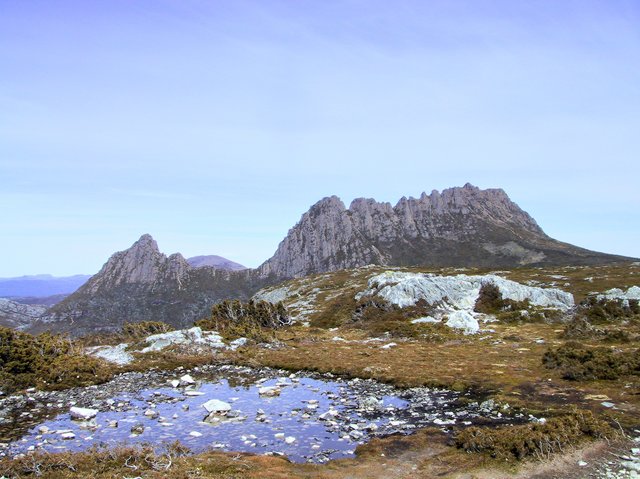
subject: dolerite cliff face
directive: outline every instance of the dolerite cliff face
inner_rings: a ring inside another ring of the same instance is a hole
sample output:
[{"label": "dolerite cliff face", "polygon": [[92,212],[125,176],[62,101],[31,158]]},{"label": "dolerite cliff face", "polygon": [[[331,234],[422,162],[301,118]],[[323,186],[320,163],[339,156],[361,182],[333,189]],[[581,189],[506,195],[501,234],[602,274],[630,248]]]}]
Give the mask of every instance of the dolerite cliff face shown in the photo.
[{"label": "dolerite cliff face", "polygon": [[590,251],[557,241],[547,236],[531,216],[522,210],[500,189],[483,190],[468,184],[463,187],[447,189],[442,192],[434,191],[429,195],[423,193],[420,198],[402,198],[395,206],[370,199],[355,199],[347,209],[340,199],[334,196],[322,200],[313,206],[289,232],[273,256],[258,269],[262,274],[288,278],[373,264],[396,266],[512,267],[529,264],[543,265],[562,264],[595,264],[627,259]]},{"label": "dolerite cliff face", "polygon": [[207,267],[194,268],[178,253],[168,257],[159,251],[157,244],[150,235],[144,235],[127,250],[113,254],[101,270],[77,291],[58,304],[49,309],[43,317],[28,329],[32,332],[51,330],[78,335],[90,333],[116,331],[126,322],[137,322],[146,320],[163,321],[178,327],[190,326],[195,320],[208,317],[212,305],[224,299],[236,298],[247,299],[256,291],[270,282],[272,278],[259,277],[254,271],[230,271]]},{"label": "dolerite cliff face", "polygon": [[183,280],[191,268],[181,254],[177,253],[168,257],[161,253],[155,240],[150,235],[145,234],[127,250],[113,254],[100,271],[87,282],[81,290],[90,294],[95,294],[101,291],[117,289],[128,284],[134,284],[151,291],[158,287],[162,288],[166,285],[181,289]]}]

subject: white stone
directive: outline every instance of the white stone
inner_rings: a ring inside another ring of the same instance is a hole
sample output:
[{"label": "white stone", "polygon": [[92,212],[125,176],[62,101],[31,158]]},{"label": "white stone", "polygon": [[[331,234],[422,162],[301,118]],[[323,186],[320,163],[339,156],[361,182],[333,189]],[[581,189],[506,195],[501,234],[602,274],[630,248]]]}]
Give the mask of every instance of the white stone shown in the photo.
[{"label": "white stone", "polygon": [[73,420],[80,420],[84,421],[89,420],[97,416],[98,410],[94,409],[84,408],[74,406],[70,408],[70,415]]},{"label": "white stone", "polygon": [[248,341],[248,339],[244,337],[242,337],[234,340],[229,343],[229,346],[231,350],[235,350],[240,347],[245,346]]},{"label": "white stone", "polygon": [[159,414],[156,410],[152,409],[148,409],[142,414],[147,417],[151,419],[154,419],[158,417],[159,415]]},{"label": "white stone", "polygon": [[279,387],[273,386],[267,386],[259,388],[258,392],[260,396],[264,396],[268,397],[279,396],[281,392]]},{"label": "white stone", "polygon": [[615,288],[605,291],[604,293],[597,296],[597,300],[604,299],[613,300],[617,299],[622,300],[624,304],[628,306],[628,300],[640,300],[640,287],[636,286],[631,286],[626,292],[619,288]]},{"label": "white stone", "polygon": [[388,343],[382,346],[381,345],[381,349],[390,349],[397,346],[397,343],[393,342],[389,343]]},{"label": "white stone", "polygon": [[[358,300],[370,296],[377,296],[401,308],[415,305],[419,300],[423,300],[434,307],[437,312],[433,315],[411,321],[416,324],[424,322],[436,322],[446,315],[450,318],[446,325],[463,329],[467,334],[477,332],[477,314],[473,312],[482,284],[493,284],[498,287],[504,299],[519,301],[528,300],[531,305],[562,310],[567,310],[574,306],[573,296],[569,293],[556,289],[528,286],[493,275],[469,275],[441,276],[430,274],[410,273],[389,271],[372,277],[368,280],[368,289],[357,294],[354,299]],[[457,312],[466,313],[461,315]]]},{"label": "white stone", "polygon": [[190,374],[186,374],[182,376],[179,381],[181,385],[190,385],[195,384],[195,381]]},{"label": "white stone", "polygon": [[195,437],[197,438],[202,436],[202,433],[195,431],[191,431],[189,434],[190,436]]},{"label": "white stone", "polygon": [[427,317],[422,317],[411,320],[412,325],[413,324],[432,323],[438,323],[441,321],[430,316],[425,316]]},{"label": "white stone", "polygon": [[215,399],[213,399],[204,403],[202,406],[207,412],[212,413],[220,414],[225,413],[231,410],[231,405],[223,401]]},{"label": "white stone", "polygon": [[173,331],[149,336],[145,340],[147,346],[141,350],[142,353],[158,351],[172,345],[181,345],[205,347],[214,349],[224,348],[225,346],[220,335],[216,332],[203,332],[200,327],[194,327],[189,329]]},{"label": "white stone", "polygon": [[125,365],[130,363],[135,359],[126,349],[129,345],[126,343],[122,343],[115,346],[100,346],[90,347],[85,349],[86,353],[105,360],[112,363],[120,365]]},{"label": "white stone", "polygon": [[[185,391],[183,395],[193,397],[197,396],[201,396],[205,394],[205,393],[200,391],[188,390],[190,391]],[[185,405],[186,406],[188,407],[188,405]],[[183,410],[184,408],[184,406],[183,405]]]},{"label": "white stone", "polygon": [[284,440],[286,444],[293,444],[296,440],[296,438],[292,436],[289,436],[284,439]]},{"label": "white stone", "polygon": [[445,324],[450,327],[456,329],[461,329],[466,334],[476,334],[479,330],[479,324],[476,318],[470,313],[466,311],[456,311],[449,313],[447,322]]},{"label": "white stone", "polygon": [[70,440],[75,439],[76,435],[72,432],[66,432],[60,435],[60,437],[61,439],[66,440]]}]

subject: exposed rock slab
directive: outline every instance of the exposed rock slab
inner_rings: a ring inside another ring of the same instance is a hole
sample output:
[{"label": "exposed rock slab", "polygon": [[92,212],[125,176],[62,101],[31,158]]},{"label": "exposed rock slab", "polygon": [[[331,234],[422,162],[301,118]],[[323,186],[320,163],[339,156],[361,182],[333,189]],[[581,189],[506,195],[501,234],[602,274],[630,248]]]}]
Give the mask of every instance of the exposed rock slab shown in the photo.
[{"label": "exposed rock slab", "polygon": [[444,320],[447,326],[464,331],[466,335],[477,333],[480,329],[479,319],[487,319],[484,315],[473,312],[482,284],[495,284],[504,298],[516,301],[529,301],[531,305],[566,311],[574,306],[574,299],[571,294],[558,289],[528,286],[493,275],[469,275],[441,276],[430,274],[409,273],[389,271],[369,278],[368,289],[355,295],[356,301],[373,295],[401,308],[415,305],[418,301],[423,300],[437,309],[432,316],[413,320],[412,323],[433,322]]},{"label": "exposed rock slab", "polygon": [[359,300],[366,296],[376,295],[399,307],[413,306],[421,299],[432,305],[439,305],[445,309],[456,310],[473,310],[482,285],[488,283],[496,285],[504,298],[519,301],[528,300],[532,305],[537,306],[567,310],[574,306],[574,299],[572,294],[553,288],[542,288],[525,285],[493,275],[469,275],[441,276],[430,274],[395,272],[390,271],[371,277],[368,283],[369,290],[357,294],[355,299]]}]

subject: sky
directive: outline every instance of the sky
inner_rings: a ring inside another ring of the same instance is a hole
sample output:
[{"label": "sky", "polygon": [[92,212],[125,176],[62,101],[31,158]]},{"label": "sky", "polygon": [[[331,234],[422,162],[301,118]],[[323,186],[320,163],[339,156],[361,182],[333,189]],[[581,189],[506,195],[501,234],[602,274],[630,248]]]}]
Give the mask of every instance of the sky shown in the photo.
[{"label": "sky", "polygon": [[96,272],[114,251],[126,249],[144,233],[151,234],[165,253],[181,252],[185,257],[214,253],[253,268],[271,256],[287,232],[310,206],[325,196],[338,195],[347,205],[358,196],[396,203],[400,198],[471,183],[482,188],[502,187],[551,237],[594,250],[640,257],[640,158],[640,1],[394,0],[226,0],[113,0],[102,2],[0,0],[0,277],[45,273],[64,275]]}]

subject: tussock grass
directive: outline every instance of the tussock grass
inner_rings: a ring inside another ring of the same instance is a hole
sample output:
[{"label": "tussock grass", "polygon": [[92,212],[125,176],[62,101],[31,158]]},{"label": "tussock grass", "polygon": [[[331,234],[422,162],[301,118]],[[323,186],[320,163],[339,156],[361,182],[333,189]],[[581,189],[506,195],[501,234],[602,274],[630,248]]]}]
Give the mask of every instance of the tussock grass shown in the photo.
[{"label": "tussock grass", "polygon": [[[135,447],[120,447],[108,449],[94,448],[78,453],[65,452],[53,454],[45,453],[36,453],[14,460],[5,459],[0,461],[0,476],[11,478],[73,479],[82,478],[106,479],[142,477],[149,479],[174,479],[205,478],[216,479],[278,477],[281,467],[287,464],[285,460],[276,458],[263,458],[242,454],[206,453],[191,456],[188,449],[176,442],[162,452],[155,452],[151,446]],[[273,467],[273,474],[263,468],[267,464]]]}]

